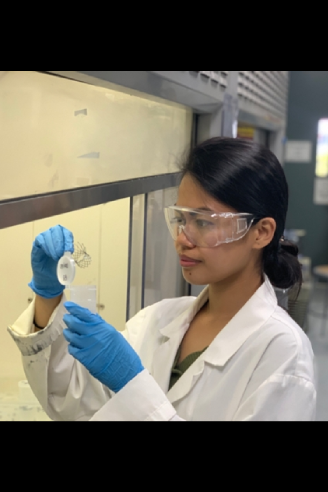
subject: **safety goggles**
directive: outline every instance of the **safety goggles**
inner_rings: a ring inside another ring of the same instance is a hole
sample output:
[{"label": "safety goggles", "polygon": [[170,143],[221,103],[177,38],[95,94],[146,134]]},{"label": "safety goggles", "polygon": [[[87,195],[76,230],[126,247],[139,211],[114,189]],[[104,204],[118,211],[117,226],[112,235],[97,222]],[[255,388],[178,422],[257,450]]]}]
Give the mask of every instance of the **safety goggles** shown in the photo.
[{"label": "safety goggles", "polygon": [[165,207],[165,216],[168,227],[173,239],[176,240],[183,232],[188,240],[195,246],[206,248],[213,248],[221,244],[237,241],[243,238],[250,229],[255,219],[255,215],[244,213],[240,213],[236,214],[230,213],[215,214],[215,213],[182,207],[175,206]]}]

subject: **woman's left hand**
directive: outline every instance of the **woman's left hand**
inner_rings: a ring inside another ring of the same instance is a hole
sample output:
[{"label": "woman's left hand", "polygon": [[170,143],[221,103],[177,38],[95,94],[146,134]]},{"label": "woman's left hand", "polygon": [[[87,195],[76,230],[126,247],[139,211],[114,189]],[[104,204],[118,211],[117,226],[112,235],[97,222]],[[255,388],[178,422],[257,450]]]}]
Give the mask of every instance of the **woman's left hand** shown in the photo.
[{"label": "woman's left hand", "polygon": [[118,392],[140,373],[144,370],[140,358],[123,336],[117,330],[107,323],[98,314],[93,314],[88,310],[68,301],[65,306],[69,314],[64,316],[64,321],[68,328],[63,333],[65,338],[69,344],[69,353],[82,364],[86,367],[93,377],[97,379],[111,390],[116,393]]}]

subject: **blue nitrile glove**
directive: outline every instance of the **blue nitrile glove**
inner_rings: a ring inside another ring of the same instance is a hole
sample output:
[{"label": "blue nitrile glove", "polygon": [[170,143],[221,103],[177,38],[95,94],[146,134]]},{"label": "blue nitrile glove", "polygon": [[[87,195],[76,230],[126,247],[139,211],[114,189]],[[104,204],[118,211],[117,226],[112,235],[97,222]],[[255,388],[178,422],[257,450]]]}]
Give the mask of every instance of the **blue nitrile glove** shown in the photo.
[{"label": "blue nitrile glove", "polygon": [[108,324],[98,314],[93,314],[88,310],[68,301],[65,306],[69,314],[64,316],[64,321],[68,328],[64,333],[64,337],[69,343],[69,353],[88,369],[91,375],[111,390],[116,393],[118,392],[140,373],[144,370],[140,358],[123,336],[114,328]]},{"label": "blue nitrile glove", "polygon": [[37,236],[33,244],[31,259],[33,274],[33,278],[29,286],[35,293],[44,298],[50,299],[60,296],[63,292],[65,287],[59,283],[57,276],[57,266],[58,262],[65,252],[74,252],[74,243],[73,234],[62,226],[58,225]]}]

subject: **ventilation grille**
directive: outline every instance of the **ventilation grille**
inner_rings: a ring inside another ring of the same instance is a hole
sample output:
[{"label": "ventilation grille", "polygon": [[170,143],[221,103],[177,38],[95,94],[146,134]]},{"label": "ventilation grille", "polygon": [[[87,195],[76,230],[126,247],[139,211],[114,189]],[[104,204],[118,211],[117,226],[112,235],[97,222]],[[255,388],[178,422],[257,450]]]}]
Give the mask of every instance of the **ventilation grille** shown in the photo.
[{"label": "ventilation grille", "polygon": [[226,88],[228,83],[228,79],[229,71],[197,71],[191,73],[197,73],[207,78],[221,86],[221,87]]},{"label": "ventilation grille", "polygon": [[279,117],[285,117],[287,109],[288,85],[288,71],[240,71],[238,79],[238,95],[240,100],[247,101]]}]

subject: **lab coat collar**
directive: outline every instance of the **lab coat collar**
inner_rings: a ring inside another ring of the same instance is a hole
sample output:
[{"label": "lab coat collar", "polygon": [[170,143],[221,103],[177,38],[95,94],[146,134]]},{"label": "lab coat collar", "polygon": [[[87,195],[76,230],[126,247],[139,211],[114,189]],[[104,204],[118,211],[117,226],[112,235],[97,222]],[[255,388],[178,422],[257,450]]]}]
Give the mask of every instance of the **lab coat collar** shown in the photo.
[{"label": "lab coat collar", "polygon": [[[188,329],[191,322],[197,313],[208,300],[208,288],[206,288],[189,308],[181,313],[177,318],[160,330],[160,332],[163,337],[163,342],[156,350],[154,354],[153,363],[151,373],[163,391],[167,392],[169,385],[171,375],[171,371],[179,347],[185,334]],[[184,381],[182,391],[176,395],[176,399],[182,398],[191,387],[195,369],[199,362],[197,361],[192,366],[192,370],[186,371],[182,378]],[[177,385],[180,389],[179,380],[174,389],[175,394]],[[202,373],[203,367],[197,371],[197,373]],[[169,368],[167,371],[163,371],[163,367]],[[188,380],[186,385],[187,378]]]},{"label": "lab coat collar", "polygon": [[[277,299],[273,288],[267,276],[265,274],[265,281],[251,298],[225,327],[219,334],[202,356],[205,361],[216,366],[224,366],[229,359],[230,359],[252,334],[256,332],[268,319],[277,307]],[[191,322],[207,301],[209,297],[209,288],[207,287],[187,310],[160,331],[163,336],[169,339],[178,338],[181,342]]]},{"label": "lab coat collar", "polygon": [[273,287],[266,276],[265,281],[252,297],[218,335],[204,354],[204,358],[205,362],[222,368],[229,360],[241,347],[245,343],[249,337],[255,333],[261,328],[274,312],[277,306],[277,299]]},{"label": "lab coat collar", "polygon": [[187,329],[194,318],[201,308],[205,305],[209,298],[209,289],[207,286],[195,300],[188,309],[184,311],[181,315],[176,318],[170,323],[161,329],[160,328],[160,333],[164,336],[170,339],[178,332],[180,332],[183,327]]},{"label": "lab coat collar", "polygon": [[[265,281],[253,296],[219,334],[209,347],[182,376],[167,395],[172,404],[187,395],[203,372],[206,363],[222,368],[253,333],[260,329],[276,309],[277,299],[274,290],[266,276]],[[171,371],[177,351],[186,332],[191,322],[197,313],[207,301],[209,296],[209,288],[207,287],[187,310],[160,331],[167,340],[159,346],[154,355],[153,368],[152,374],[163,391],[167,392],[171,375]],[[163,371],[163,367],[167,367],[168,371]]]}]

